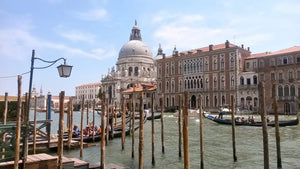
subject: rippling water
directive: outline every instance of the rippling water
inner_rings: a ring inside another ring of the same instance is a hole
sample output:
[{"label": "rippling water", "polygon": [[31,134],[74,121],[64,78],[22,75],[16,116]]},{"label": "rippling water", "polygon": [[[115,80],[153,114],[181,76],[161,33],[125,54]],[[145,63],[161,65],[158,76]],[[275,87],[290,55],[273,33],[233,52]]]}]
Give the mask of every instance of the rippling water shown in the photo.
[{"label": "rippling water", "polygon": [[[231,169],[263,169],[263,151],[262,130],[260,127],[236,126],[236,140],[237,162],[233,162],[232,138],[231,131],[231,126],[217,124],[204,118],[203,128],[204,154],[204,168],[209,169],[218,169],[222,168]],[[165,154],[161,154],[161,147],[160,130],[161,126],[160,119],[155,120],[155,157],[156,165],[152,166],[151,161],[152,157],[151,138],[151,121],[147,122],[144,127],[144,168],[166,169],[183,168],[183,148],[181,159],[178,155],[178,128],[177,117],[172,114],[167,113],[164,117],[165,150]],[[287,127],[280,127],[282,167],[286,169],[300,169],[300,125]],[[105,148],[105,164],[113,163],[130,168],[138,168],[138,129],[135,135],[135,158],[131,159],[131,136],[126,137],[125,151],[121,151],[121,139],[117,138],[110,140],[109,144]],[[199,121],[198,117],[189,117],[189,146],[190,168],[200,168],[200,150]],[[269,142],[269,150],[270,168],[277,168],[277,164],[275,128],[268,126]],[[83,160],[90,162],[92,164],[100,164],[100,146],[92,146],[83,149]],[[79,158],[80,152],[77,148],[76,150],[64,150],[64,156]],[[54,120],[52,131],[57,131],[58,113],[52,117]],[[74,121],[79,124],[80,118],[79,112],[75,112]],[[96,123],[100,124],[100,116],[96,115]],[[90,113],[90,119],[93,117]]]}]

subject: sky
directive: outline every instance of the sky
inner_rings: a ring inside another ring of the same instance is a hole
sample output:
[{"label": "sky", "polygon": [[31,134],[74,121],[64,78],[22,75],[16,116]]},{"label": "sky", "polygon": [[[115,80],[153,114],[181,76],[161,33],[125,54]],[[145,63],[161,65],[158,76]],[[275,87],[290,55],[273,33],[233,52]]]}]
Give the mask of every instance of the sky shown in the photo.
[{"label": "sky", "polygon": [[[49,92],[53,95],[59,95],[59,91],[65,91],[66,96],[75,96],[75,87],[83,84],[101,82],[101,77],[106,74],[116,64],[120,49],[129,40],[130,32],[136,21],[140,29],[143,40],[150,48],[154,58],[160,43],[166,55],[171,55],[172,51],[175,46],[179,52],[207,46],[211,44],[218,44],[223,43],[227,40],[236,45],[244,44],[245,48],[249,46],[252,53],[271,52],[295,46],[300,46],[300,0],[264,0],[260,1],[244,0],[212,0],[208,1],[196,0],[179,1],[169,0],[88,0],[81,1],[77,0],[32,0],[28,1],[10,0],[0,0],[0,96],[7,92],[11,96],[17,96],[17,75],[22,74],[22,95],[29,90],[29,73],[23,74],[30,70],[32,50],[35,49],[35,57],[50,61],[63,57],[67,59],[67,64],[73,66],[70,78],[59,78],[56,67],[64,62],[59,60],[55,65],[45,69],[34,69],[33,78],[33,86],[37,88],[38,93],[42,89],[44,95]],[[48,66],[43,62],[35,59],[34,67]]]}]

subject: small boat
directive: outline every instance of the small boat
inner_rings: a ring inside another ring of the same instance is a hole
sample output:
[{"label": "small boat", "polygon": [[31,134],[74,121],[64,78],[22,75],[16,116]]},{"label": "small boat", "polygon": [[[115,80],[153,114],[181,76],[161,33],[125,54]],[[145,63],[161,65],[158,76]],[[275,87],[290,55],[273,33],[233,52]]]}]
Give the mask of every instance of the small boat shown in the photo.
[{"label": "small boat", "polygon": [[[161,114],[155,114],[154,117],[154,119],[160,119],[161,118]],[[147,118],[147,120],[152,120],[152,115],[150,114]]]},{"label": "small boat", "polygon": [[[227,125],[232,125],[232,123],[231,119],[226,119],[218,118],[217,116],[213,116],[207,113],[203,113],[203,116],[208,119],[217,123]],[[255,126],[259,127],[262,126],[262,122],[257,122],[253,121],[241,120],[237,121],[236,119],[235,124],[237,126]],[[299,118],[297,117],[296,119],[290,120],[282,120],[278,121],[280,127],[288,126],[292,126],[300,124],[299,123]],[[269,126],[275,127],[275,121],[271,121],[266,124]]]}]

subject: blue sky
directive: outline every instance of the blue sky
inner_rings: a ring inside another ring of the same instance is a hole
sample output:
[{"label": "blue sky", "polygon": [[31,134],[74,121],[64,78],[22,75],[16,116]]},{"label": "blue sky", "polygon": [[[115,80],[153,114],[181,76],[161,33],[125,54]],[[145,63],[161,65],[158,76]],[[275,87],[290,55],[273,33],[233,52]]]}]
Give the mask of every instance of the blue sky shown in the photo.
[{"label": "blue sky", "polygon": [[[75,95],[75,87],[82,84],[100,82],[102,75],[107,73],[108,69],[115,65],[120,48],[129,40],[130,31],[136,19],[140,28],[143,40],[152,51],[155,56],[160,42],[166,55],[170,55],[174,46],[181,51],[207,46],[211,44],[218,44],[223,43],[227,40],[237,45],[243,44],[254,53],[273,51],[300,45],[300,1],[294,0],[265,0],[261,1],[221,0],[210,1],[190,0],[186,1],[156,0],[87,0],[83,1],[75,0],[32,0],[28,1],[6,0],[0,0],[0,96],[7,92],[11,95],[17,95],[17,77],[7,78],[3,77],[19,75],[30,70],[30,61],[32,49],[35,49],[37,57],[47,60],[55,60],[61,57],[67,58],[67,64],[74,66],[70,78],[59,78],[56,67],[63,62],[59,62],[50,68],[39,70],[34,70],[33,84],[38,90],[42,87],[44,94],[50,91],[54,95],[58,95],[60,91],[65,91],[67,95]],[[22,93],[28,92],[29,74],[24,74],[22,81]],[[35,59],[35,66],[40,67],[46,65]]]}]

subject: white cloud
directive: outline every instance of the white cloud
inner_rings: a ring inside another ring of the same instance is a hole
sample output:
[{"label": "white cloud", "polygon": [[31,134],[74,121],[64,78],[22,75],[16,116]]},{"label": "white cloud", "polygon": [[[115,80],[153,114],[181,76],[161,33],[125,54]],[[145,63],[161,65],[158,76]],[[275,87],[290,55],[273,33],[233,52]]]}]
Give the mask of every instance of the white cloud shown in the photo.
[{"label": "white cloud", "polygon": [[78,18],[85,20],[90,21],[100,20],[106,17],[107,15],[107,11],[104,9],[93,9],[93,10],[82,12],[80,12],[76,14]]},{"label": "white cloud", "polygon": [[24,58],[28,58],[28,54],[23,51],[30,51],[34,48],[41,50],[56,50],[59,52],[63,53],[63,55],[75,57],[86,57],[101,60],[115,56],[116,52],[113,48],[105,49],[91,49],[90,51],[72,47],[64,45],[59,43],[46,41],[35,36],[31,34],[30,30],[16,28],[14,29],[0,29],[0,54],[1,52],[0,59],[3,57],[20,60],[23,60]]},{"label": "white cloud", "polygon": [[94,35],[90,33],[86,33],[76,30],[69,30],[67,31],[58,31],[59,35],[65,38],[74,42],[87,42],[91,44],[95,41],[95,35]]}]

